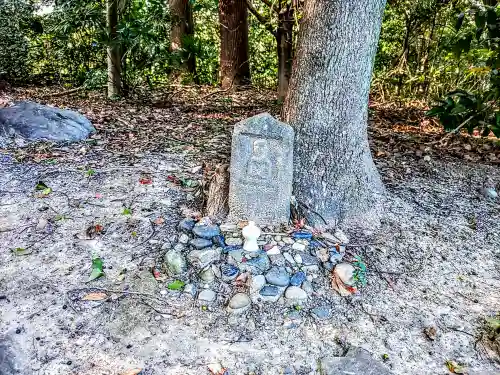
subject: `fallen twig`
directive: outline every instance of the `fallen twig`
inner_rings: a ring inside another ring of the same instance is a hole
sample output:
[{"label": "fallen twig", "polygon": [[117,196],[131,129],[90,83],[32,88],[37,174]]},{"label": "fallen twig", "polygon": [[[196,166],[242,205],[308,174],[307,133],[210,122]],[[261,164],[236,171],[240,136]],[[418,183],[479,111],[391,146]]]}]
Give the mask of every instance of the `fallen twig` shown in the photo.
[{"label": "fallen twig", "polygon": [[77,88],[76,88],[60,92],[52,93],[41,96],[42,99],[46,98],[55,97],[59,97],[73,94],[78,92],[84,89],[84,87],[82,86]]},{"label": "fallen twig", "polygon": [[434,145],[439,143],[443,144],[442,143],[449,138],[454,134],[455,134],[462,128],[471,120],[475,117],[473,116],[471,116],[463,122],[456,128],[450,132],[448,132],[445,136],[438,140],[433,142],[428,143],[428,145]]}]

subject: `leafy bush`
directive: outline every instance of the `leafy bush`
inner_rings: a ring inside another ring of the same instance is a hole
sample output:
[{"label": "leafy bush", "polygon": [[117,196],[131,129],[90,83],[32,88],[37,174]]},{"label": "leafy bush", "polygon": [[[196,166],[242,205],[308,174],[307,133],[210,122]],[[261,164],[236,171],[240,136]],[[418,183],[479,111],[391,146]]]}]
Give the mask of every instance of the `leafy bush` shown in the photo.
[{"label": "leafy bush", "polygon": [[28,2],[21,0],[0,0],[0,75],[10,80],[20,79],[26,76],[29,69],[28,65],[29,41],[22,29],[29,25],[29,19],[32,17],[33,9]]},{"label": "leafy bush", "polygon": [[438,118],[446,131],[457,131],[464,127],[471,135],[476,128],[481,132],[482,136],[488,136],[492,131],[496,137],[500,137],[500,113],[491,102],[487,101],[485,97],[472,94],[458,89],[457,91],[449,93],[446,99],[442,100],[427,113],[428,116],[434,116]]},{"label": "leafy bush", "polygon": [[486,5],[482,7],[475,6],[466,13],[462,13],[458,15],[455,27],[456,31],[456,40],[453,46],[454,55],[458,58],[464,53],[468,53],[475,42],[477,49],[483,49],[486,57],[479,66],[470,68],[470,70],[487,73],[488,78],[485,86],[477,88],[473,91],[457,90],[450,92],[444,100],[440,100],[426,115],[438,117],[447,132],[464,126],[471,133],[477,128],[483,136],[488,136],[492,132],[500,138],[500,109],[499,105],[500,91],[500,7]]}]

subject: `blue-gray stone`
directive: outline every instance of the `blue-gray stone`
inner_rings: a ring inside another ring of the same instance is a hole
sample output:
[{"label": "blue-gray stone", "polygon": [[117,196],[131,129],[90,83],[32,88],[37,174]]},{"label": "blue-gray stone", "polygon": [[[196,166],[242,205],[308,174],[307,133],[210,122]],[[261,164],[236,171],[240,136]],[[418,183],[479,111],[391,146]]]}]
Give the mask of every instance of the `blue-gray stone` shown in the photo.
[{"label": "blue-gray stone", "polygon": [[273,267],[270,271],[266,273],[265,277],[267,282],[270,284],[283,287],[288,286],[290,282],[290,276],[284,267]]},{"label": "blue-gray stone", "polygon": [[304,272],[300,271],[293,275],[290,281],[290,284],[293,286],[299,286],[306,280],[306,276]]},{"label": "blue-gray stone", "polygon": [[232,246],[227,246],[223,247],[223,253],[229,254],[230,253],[233,251],[240,251],[244,248],[242,246],[238,245],[234,245]]},{"label": "blue-gray stone", "polygon": [[383,364],[377,361],[366,351],[364,349],[351,347],[345,357],[326,357],[321,359],[321,367],[325,375],[349,374],[358,375],[388,375],[393,374]]},{"label": "blue-gray stone", "polygon": [[313,248],[318,248],[322,246],[321,243],[317,242],[319,241],[313,240],[309,242],[309,246]]},{"label": "blue-gray stone", "polygon": [[193,298],[196,296],[197,292],[198,289],[197,289],[196,285],[189,283],[190,284],[186,284],[183,289],[183,293],[185,293],[190,294]]},{"label": "blue-gray stone", "polygon": [[275,286],[271,285],[266,285],[258,292],[263,296],[277,296],[280,292],[279,288]]},{"label": "blue-gray stone", "polygon": [[316,319],[323,320],[328,319],[332,317],[332,314],[331,309],[325,306],[321,307],[317,307],[312,309],[311,312]]},{"label": "blue-gray stone", "polygon": [[224,281],[230,281],[236,278],[239,273],[239,269],[235,265],[229,264],[224,264],[220,266],[222,277]]},{"label": "blue-gray stone", "polygon": [[265,253],[263,253],[258,256],[249,260],[242,264],[242,268],[244,266],[245,269],[251,272],[251,274],[256,275],[261,274],[268,270],[270,267],[270,261],[268,257]]},{"label": "blue-gray stone", "polygon": [[17,102],[13,107],[0,108],[0,147],[6,147],[10,145],[16,145],[20,146],[37,141],[68,142],[73,142],[86,139],[95,129],[87,118],[76,112],[43,105],[29,101]]},{"label": "blue-gray stone", "polygon": [[223,235],[217,235],[219,236],[214,236],[212,240],[215,245],[220,247],[224,247],[226,246],[225,241],[225,239]]},{"label": "blue-gray stone", "polygon": [[313,265],[318,265],[319,263],[319,261],[317,257],[306,253],[302,253],[304,254],[301,254],[302,262],[302,264],[306,266]]},{"label": "blue-gray stone", "polygon": [[185,218],[187,219],[183,219],[179,224],[179,228],[181,231],[190,232],[191,232],[193,228],[195,225],[195,221],[191,219]]},{"label": "blue-gray stone", "polygon": [[493,188],[489,187],[491,188],[487,188],[483,189],[483,194],[488,198],[495,199],[499,196],[498,195],[497,191]]},{"label": "blue-gray stone", "polygon": [[333,248],[331,249],[330,250],[330,261],[335,264],[341,261],[343,257],[344,256],[340,253],[334,248]]},{"label": "blue-gray stone", "polygon": [[201,249],[212,246],[212,241],[207,239],[201,238],[193,238],[189,243],[189,244],[197,249]]},{"label": "blue-gray stone", "polygon": [[27,369],[24,362],[22,354],[17,347],[18,346],[14,347],[14,342],[11,338],[6,336],[0,335],[0,375],[15,375],[31,373]]},{"label": "blue-gray stone", "polygon": [[312,233],[304,231],[293,232],[292,237],[295,239],[303,239],[310,240],[312,237]]},{"label": "blue-gray stone", "polygon": [[216,225],[196,225],[192,230],[195,235],[199,237],[207,239],[211,239],[216,236],[220,235],[220,230],[218,226]]},{"label": "blue-gray stone", "polygon": [[330,271],[334,268],[334,264],[331,262],[324,262],[323,264],[324,268],[328,271]]}]

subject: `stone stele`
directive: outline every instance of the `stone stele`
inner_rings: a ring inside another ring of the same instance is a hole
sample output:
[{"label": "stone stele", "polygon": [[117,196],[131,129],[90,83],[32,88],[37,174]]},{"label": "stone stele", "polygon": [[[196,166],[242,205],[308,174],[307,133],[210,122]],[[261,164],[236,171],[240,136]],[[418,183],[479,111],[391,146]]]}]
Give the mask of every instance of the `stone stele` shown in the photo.
[{"label": "stone stele", "polygon": [[230,176],[229,206],[230,210],[229,221],[252,220],[259,224],[279,224],[288,222],[290,213],[290,201],[292,190],[293,164],[293,148],[294,132],[291,126],[276,120],[267,112],[242,121],[235,125],[232,140]]}]

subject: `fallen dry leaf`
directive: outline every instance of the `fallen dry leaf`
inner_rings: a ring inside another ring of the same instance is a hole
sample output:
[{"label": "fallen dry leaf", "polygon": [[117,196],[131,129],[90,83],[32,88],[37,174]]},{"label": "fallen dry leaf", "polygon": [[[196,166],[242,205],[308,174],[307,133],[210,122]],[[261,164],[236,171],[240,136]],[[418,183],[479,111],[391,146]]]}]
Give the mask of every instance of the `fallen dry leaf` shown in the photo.
[{"label": "fallen dry leaf", "polygon": [[434,341],[435,340],[437,335],[437,331],[436,327],[432,326],[431,326],[424,329],[424,332],[429,339]]},{"label": "fallen dry leaf", "polygon": [[331,280],[331,284],[332,288],[338,292],[341,296],[348,296],[357,292],[356,288],[346,285],[337,274],[334,269],[332,273]]},{"label": "fallen dry leaf", "polygon": [[464,367],[458,364],[454,361],[446,361],[446,365],[450,372],[456,374],[466,374]]},{"label": "fallen dry leaf", "polygon": [[106,293],[100,292],[91,292],[93,293],[89,293],[82,298],[82,300],[91,301],[99,301],[104,300],[108,297]]}]

